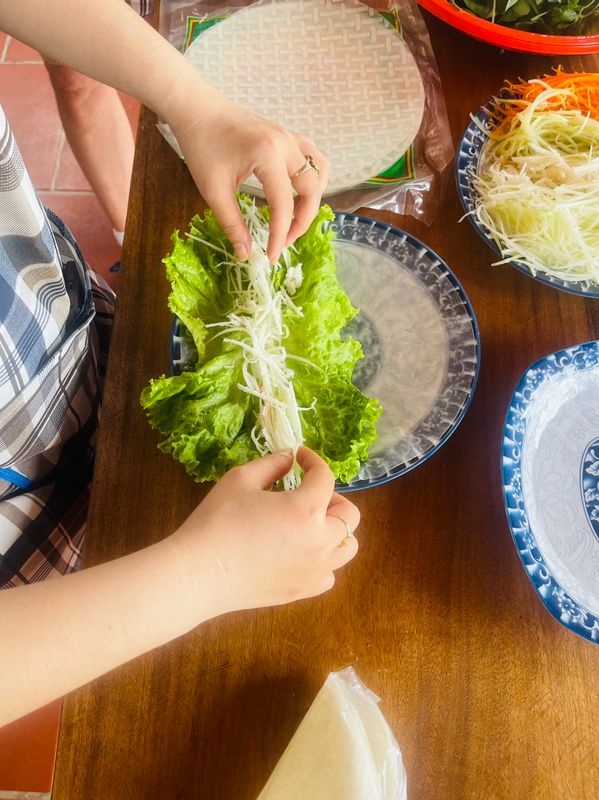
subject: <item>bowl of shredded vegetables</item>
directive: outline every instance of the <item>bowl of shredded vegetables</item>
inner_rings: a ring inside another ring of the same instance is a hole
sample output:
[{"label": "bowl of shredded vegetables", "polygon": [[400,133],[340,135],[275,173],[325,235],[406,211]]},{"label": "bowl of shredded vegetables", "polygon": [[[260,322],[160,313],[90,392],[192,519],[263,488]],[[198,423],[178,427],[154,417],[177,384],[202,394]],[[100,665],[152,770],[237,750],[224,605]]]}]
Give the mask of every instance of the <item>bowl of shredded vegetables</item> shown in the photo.
[{"label": "bowl of shredded vegetables", "polygon": [[418,0],[421,6],[435,16],[459,30],[475,38],[505,49],[543,54],[560,54],[569,55],[599,53],[599,0]]},{"label": "bowl of shredded vegetables", "polygon": [[500,257],[493,265],[510,264],[538,281],[574,294],[599,297],[599,121],[599,73],[567,73],[558,68],[554,73],[519,83],[506,83],[501,92],[472,116],[460,143],[456,160],[456,183],[465,214],[481,236]]}]

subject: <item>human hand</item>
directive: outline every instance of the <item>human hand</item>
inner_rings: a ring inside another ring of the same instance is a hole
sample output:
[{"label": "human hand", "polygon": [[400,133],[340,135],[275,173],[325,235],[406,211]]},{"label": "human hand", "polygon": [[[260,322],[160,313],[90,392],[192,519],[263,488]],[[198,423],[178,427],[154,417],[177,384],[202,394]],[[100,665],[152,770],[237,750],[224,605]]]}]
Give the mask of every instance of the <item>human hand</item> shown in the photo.
[{"label": "human hand", "polygon": [[[253,245],[235,198],[236,189],[253,173],[262,183],[266,199],[271,209],[270,232],[267,254],[273,262],[278,258],[283,247],[292,244],[309,226],[318,210],[329,172],[329,161],[311,141],[244,110],[222,97],[211,99],[209,111],[171,125],[191,173],[208,206],[213,210],[223,229],[233,244],[238,257],[245,261]],[[297,172],[304,166],[308,154],[312,156],[321,172],[309,169],[296,177]],[[297,194],[294,200],[293,189]]]},{"label": "human hand", "polygon": [[[38,25],[40,0],[20,0],[16,3],[0,3],[0,13],[3,29],[43,53],[45,57],[134,96],[169,124],[181,147],[192,175],[207,203],[211,206],[240,257],[250,250],[250,237],[235,201],[235,190],[254,172],[262,182],[267,200],[272,209],[271,232],[267,255],[274,261],[284,245],[292,243],[308,226],[316,214],[330,169],[327,160],[311,141],[244,111],[228,100],[204,80],[194,65],[120,0],[107,0],[92,4],[94,12],[88,13],[87,5],[66,0],[54,0],[52,18]],[[311,154],[320,168],[319,176],[311,169],[293,178],[306,162],[306,154]],[[293,187],[298,197],[293,199]]]},{"label": "human hand", "polygon": [[304,447],[299,450],[297,459],[304,472],[303,482],[297,490],[285,492],[270,491],[270,487],[292,467],[292,455],[276,454],[258,459],[228,472],[175,534],[170,538],[183,555],[192,584],[192,595],[199,598],[198,607],[205,606],[208,598],[210,616],[236,610],[282,604],[327,592],[335,582],[334,571],[350,561],[357,553],[358,543],[354,535],[348,539],[344,519],[353,533],[361,517],[355,505],[345,497],[334,493],[334,478],[327,464],[314,452]]}]

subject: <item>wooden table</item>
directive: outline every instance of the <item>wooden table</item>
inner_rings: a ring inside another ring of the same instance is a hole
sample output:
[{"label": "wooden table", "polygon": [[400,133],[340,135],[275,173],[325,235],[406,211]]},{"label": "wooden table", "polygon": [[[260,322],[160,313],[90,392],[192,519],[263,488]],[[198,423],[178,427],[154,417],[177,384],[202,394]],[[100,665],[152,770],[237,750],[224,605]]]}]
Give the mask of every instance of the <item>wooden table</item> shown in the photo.
[{"label": "wooden table", "polygon": [[[388,213],[373,214],[418,235],[454,269],[474,305],[482,338],[482,368],[474,402],[457,432],[430,461],[396,481],[352,496],[362,511],[361,555],[340,575],[333,593],[286,607],[237,614],[210,622],[190,635],[117,670],[65,699],[53,800],[254,800],[328,673],[353,663],[363,681],[382,697],[382,709],[401,746],[408,774],[410,800],[590,800],[599,797],[597,714],[599,648],[577,637],[549,617],[520,565],[505,519],[499,473],[501,431],[508,400],[520,375],[530,363],[551,351],[599,337],[599,301],[579,298],[539,284],[510,268],[491,268],[492,254],[467,223],[457,224],[461,213],[450,170],[436,219],[431,227]],[[153,115],[144,111],[140,124],[133,186],[86,553],[87,565],[120,556],[164,537],[183,520],[204,494],[174,461],[160,453],[137,400],[148,378],[168,370],[170,317],[166,304],[168,289],[161,263],[173,228],[185,228],[201,201],[185,168],[155,130]],[[598,70],[597,60],[534,57],[504,53],[470,39],[427,16],[446,96],[454,143],[469,117],[507,78],[532,77],[555,65]]]}]

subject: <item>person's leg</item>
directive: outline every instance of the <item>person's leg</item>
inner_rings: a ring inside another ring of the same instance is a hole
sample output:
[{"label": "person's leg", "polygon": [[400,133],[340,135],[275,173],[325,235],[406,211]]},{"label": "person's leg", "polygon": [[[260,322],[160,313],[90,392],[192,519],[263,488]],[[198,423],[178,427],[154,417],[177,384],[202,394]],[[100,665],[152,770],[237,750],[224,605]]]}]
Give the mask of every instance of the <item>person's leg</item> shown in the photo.
[{"label": "person's leg", "polygon": [[103,207],[115,231],[124,231],[134,152],[134,139],[128,118],[116,90],[97,82],[61,65],[45,62],[55,94],[58,108],[68,142],[83,172]]}]

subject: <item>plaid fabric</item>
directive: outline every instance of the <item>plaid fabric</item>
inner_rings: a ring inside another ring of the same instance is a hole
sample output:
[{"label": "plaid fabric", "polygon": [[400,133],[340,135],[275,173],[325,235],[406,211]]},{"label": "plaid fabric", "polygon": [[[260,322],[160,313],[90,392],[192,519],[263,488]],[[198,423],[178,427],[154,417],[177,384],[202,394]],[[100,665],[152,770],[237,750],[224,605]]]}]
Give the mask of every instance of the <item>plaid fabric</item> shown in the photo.
[{"label": "plaid fabric", "polygon": [[114,295],[107,285],[91,273],[67,227],[50,212],[46,212],[37,199],[6,120],[0,106],[0,589],[66,573],[78,566],[88,500],[88,489],[92,468],[93,444],[113,312]]}]

